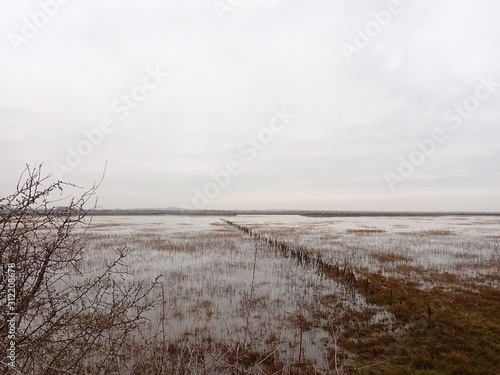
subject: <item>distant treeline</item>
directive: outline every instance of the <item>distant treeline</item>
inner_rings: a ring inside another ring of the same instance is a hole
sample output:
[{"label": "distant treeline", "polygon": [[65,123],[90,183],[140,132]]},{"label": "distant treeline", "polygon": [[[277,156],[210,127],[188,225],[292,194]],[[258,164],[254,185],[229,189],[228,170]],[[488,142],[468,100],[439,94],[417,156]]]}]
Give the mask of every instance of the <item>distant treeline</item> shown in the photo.
[{"label": "distant treeline", "polygon": [[250,215],[295,215],[307,217],[428,217],[451,216],[500,216],[500,212],[406,212],[355,211],[316,211],[294,210],[186,210],[182,209],[176,210],[148,209],[125,209],[121,210],[96,210],[92,212],[95,215],[176,215],[209,216],[227,216]]},{"label": "distant treeline", "polygon": [[[92,209],[88,211],[88,215],[109,216],[117,215],[121,216],[140,215],[180,215],[203,216],[227,216],[250,215],[295,215],[307,217],[429,217],[452,216],[500,216],[500,212],[416,212],[410,211],[406,212],[402,211],[394,212],[368,211],[317,211],[295,210],[201,210],[179,209]],[[66,214],[74,212],[64,207],[57,207],[49,209],[31,210],[32,214],[41,213],[46,214],[48,210],[53,213]],[[0,215],[8,213],[8,210],[0,210]]]}]

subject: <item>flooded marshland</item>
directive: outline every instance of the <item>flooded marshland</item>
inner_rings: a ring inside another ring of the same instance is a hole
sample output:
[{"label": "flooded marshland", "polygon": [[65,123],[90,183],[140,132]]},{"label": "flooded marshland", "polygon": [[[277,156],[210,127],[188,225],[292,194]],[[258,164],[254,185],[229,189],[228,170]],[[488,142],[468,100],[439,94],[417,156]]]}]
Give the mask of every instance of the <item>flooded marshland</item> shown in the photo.
[{"label": "flooded marshland", "polygon": [[[124,349],[130,367],[138,366],[146,358],[161,358],[163,373],[238,374],[348,373],[379,367],[391,359],[385,354],[368,355],[355,347],[389,337],[395,341],[416,323],[402,316],[403,304],[411,300],[406,295],[439,290],[476,292],[482,288],[498,289],[500,261],[500,218],[482,216],[313,218],[297,216],[245,215],[222,218],[250,230],[254,235],[249,235],[215,216],[159,216],[95,216],[87,232],[89,243],[85,268],[90,271],[111,260],[117,248],[126,248],[129,253],[122,266],[126,271],[123,282],[132,284],[137,279],[153,280],[159,276],[159,284],[148,297],[159,302],[148,313],[142,330],[132,335],[129,347]],[[299,249],[310,259],[321,259],[330,272],[311,262],[283,255],[270,239],[292,250]],[[419,318],[430,326],[436,315],[436,308],[430,302]]]}]

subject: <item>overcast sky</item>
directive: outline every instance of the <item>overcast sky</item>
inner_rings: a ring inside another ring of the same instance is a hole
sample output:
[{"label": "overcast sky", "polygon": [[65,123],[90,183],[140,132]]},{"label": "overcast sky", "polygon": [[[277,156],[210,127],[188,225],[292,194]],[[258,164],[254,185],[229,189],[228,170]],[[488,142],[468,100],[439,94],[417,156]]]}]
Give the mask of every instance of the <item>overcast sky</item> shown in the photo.
[{"label": "overcast sky", "polygon": [[175,207],[257,209],[278,208],[340,210],[433,210],[500,211],[500,4],[497,0],[385,1],[322,0],[312,1],[284,0],[147,0],[143,1],[93,0],[2,1],[0,7],[0,196],[11,194],[24,165],[44,162],[44,173],[86,187],[99,179],[107,159],[106,175],[99,191],[99,203],[106,208]]}]

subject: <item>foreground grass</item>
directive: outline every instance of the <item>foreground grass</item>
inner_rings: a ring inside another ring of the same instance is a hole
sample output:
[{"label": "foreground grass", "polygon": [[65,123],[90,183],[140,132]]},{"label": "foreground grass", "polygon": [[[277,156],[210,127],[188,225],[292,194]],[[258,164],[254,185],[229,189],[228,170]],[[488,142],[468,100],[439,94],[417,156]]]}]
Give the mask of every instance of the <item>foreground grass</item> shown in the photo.
[{"label": "foreground grass", "polygon": [[359,273],[372,281],[374,286],[374,291],[358,288],[367,298],[372,303],[383,305],[396,316],[398,325],[406,328],[401,334],[387,334],[360,340],[346,340],[343,344],[351,351],[357,353],[355,359],[356,363],[350,368],[355,374],[498,374],[500,367],[500,290],[491,287],[481,286],[474,290],[462,289],[458,286],[452,290],[436,287],[426,291],[419,289],[415,283],[405,281],[401,279],[389,278],[364,270]]}]

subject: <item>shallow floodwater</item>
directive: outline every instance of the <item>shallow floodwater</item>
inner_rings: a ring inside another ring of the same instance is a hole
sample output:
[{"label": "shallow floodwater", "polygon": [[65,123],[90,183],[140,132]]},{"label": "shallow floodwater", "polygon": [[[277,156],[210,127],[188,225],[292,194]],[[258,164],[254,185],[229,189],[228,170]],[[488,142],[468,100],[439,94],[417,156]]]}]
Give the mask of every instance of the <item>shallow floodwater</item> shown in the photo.
[{"label": "shallow floodwater", "polygon": [[[160,328],[170,342],[180,345],[203,345],[213,351],[217,343],[227,348],[245,346],[262,353],[272,353],[278,361],[291,365],[300,355],[325,374],[331,366],[328,350],[336,345],[334,341],[349,330],[348,324],[361,324],[355,317],[363,313],[367,329],[392,331],[393,316],[381,307],[370,305],[362,296],[337,281],[323,277],[310,268],[299,264],[276,253],[266,244],[244,235],[215,216],[193,216],[171,215],[139,216],[95,216],[87,232],[90,236],[89,269],[113,257],[113,248],[126,247],[131,251],[126,262],[130,265],[127,283],[141,278],[152,280],[159,274],[161,285],[150,298],[161,298],[161,306],[151,311],[144,335],[157,336]],[[320,218],[274,215],[239,215],[225,218],[261,233],[321,255],[322,259],[336,261],[393,276],[398,274],[402,266],[410,267],[422,288],[431,288],[436,284],[429,275],[437,273],[452,273],[467,279],[471,287],[480,283],[493,284],[498,281],[488,276],[499,273],[500,218],[475,216],[417,217],[352,217]]]}]

